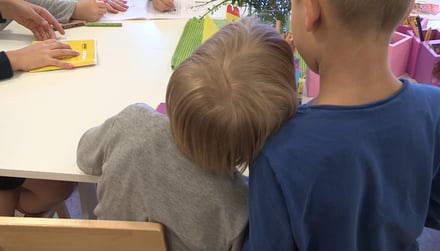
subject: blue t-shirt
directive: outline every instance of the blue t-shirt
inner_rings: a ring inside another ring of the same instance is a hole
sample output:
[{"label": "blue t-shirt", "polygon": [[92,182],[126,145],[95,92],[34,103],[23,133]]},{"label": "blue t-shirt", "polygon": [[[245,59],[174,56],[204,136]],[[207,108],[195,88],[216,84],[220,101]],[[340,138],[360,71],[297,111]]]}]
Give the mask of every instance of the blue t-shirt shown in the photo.
[{"label": "blue t-shirt", "polygon": [[418,250],[417,238],[425,226],[440,229],[440,177],[439,173],[440,153],[440,88],[403,81],[402,88],[392,96],[384,100],[365,105],[354,106],[304,105],[299,108],[296,116],[285,124],[271,137],[250,167],[249,200],[249,232],[244,244],[244,250],[355,251],[409,251]]}]

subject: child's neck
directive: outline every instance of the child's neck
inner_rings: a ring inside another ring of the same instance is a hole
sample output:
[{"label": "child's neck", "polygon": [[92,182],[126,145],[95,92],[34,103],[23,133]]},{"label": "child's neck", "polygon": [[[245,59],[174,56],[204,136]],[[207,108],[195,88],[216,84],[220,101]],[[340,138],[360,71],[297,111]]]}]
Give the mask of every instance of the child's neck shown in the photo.
[{"label": "child's neck", "polygon": [[360,39],[356,39],[356,41],[350,41],[331,43],[325,43],[321,48],[323,53],[319,60],[320,88],[320,94],[315,100],[314,104],[351,105],[359,105],[374,102],[389,97],[401,87],[401,82],[393,76],[388,67],[387,42],[381,44],[374,40],[370,42]]}]

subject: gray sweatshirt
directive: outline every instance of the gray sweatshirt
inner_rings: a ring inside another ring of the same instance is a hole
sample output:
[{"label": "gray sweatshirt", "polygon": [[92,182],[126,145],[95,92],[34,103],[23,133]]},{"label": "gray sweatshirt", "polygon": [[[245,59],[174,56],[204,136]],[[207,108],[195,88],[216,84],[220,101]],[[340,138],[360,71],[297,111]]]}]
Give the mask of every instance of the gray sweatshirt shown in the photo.
[{"label": "gray sweatshirt", "polygon": [[34,4],[42,7],[46,9],[56,18],[58,22],[62,23],[66,23],[70,20],[72,16],[76,6],[77,0],[25,0],[27,1]]},{"label": "gray sweatshirt", "polygon": [[77,153],[77,165],[86,173],[100,176],[97,189],[99,202],[94,212],[99,219],[143,221],[161,222],[165,227],[165,236],[169,251],[183,250],[196,251],[200,250],[213,251],[240,250],[242,234],[247,223],[247,186],[243,177],[237,173],[233,177],[216,175],[203,170],[185,157],[176,147],[171,134],[168,117],[158,113],[150,107],[138,103],[128,107],[116,116],[110,118],[100,126],[87,131],[80,140]]}]

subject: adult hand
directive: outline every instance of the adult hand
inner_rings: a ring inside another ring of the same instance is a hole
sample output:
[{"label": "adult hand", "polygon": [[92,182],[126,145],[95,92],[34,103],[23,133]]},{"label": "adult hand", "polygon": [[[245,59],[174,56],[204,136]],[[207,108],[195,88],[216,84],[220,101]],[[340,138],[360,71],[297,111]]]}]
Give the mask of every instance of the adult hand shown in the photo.
[{"label": "adult hand", "polygon": [[69,45],[59,41],[52,39],[42,41],[17,50],[5,51],[11,64],[13,71],[19,71],[17,70],[28,71],[37,68],[48,66],[57,66],[63,68],[71,68],[74,66],[72,64],[59,59],[63,57],[78,56],[79,52],[71,49]]},{"label": "adult hand", "polygon": [[39,6],[26,2],[22,0],[16,0],[8,1],[6,0],[1,2],[0,8],[3,18],[14,19],[18,23],[22,25],[32,31],[34,35],[37,40],[44,40],[50,38],[55,39],[56,37],[54,30],[54,28],[62,34],[65,34],[64,30],[54,17],[45,9]]},{"label": "adult hand", "polygon": [[173,0],[152,0],[153,3],[153,7],[157,10],[161,11],[162,12],[168,11],[172,11],[176,10],[176,8]]},{"label": "adult hand", "polygon": [[125,0],[108,0],[106,3],[107,11],[115,14],[119,12],[125,12],[128,8],[127,1]]}]

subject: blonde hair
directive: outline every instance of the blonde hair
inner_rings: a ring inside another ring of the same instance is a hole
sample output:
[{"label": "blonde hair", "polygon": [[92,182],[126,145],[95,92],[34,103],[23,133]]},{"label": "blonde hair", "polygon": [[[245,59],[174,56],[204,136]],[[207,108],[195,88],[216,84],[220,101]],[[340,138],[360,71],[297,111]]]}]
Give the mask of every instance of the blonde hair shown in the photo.
[{"label": "blonde hair", "polygon": [[296,100],[293,55],[289,45],[274,28],[251,19],[245,19],[227,24],[204,43],[176,68],[169,81],[166,97],[167,107],[172,133],[178,148],[188,157],[203,168],[221,174],[231,174],[236,167],[246,168],[262,147],[267,137],[296,112]]},{"label": "blonde hair", "polygon": [[346,25],[346,27],[353,31],[360,32],[364,29],[371,27],[378,31],[384,31],[389,32],[393,30],[399,23],[407,13],[409,7],[410,7],[412,0],[328,0],[329,5],[330,5],[340,19],[340,21]]}]

